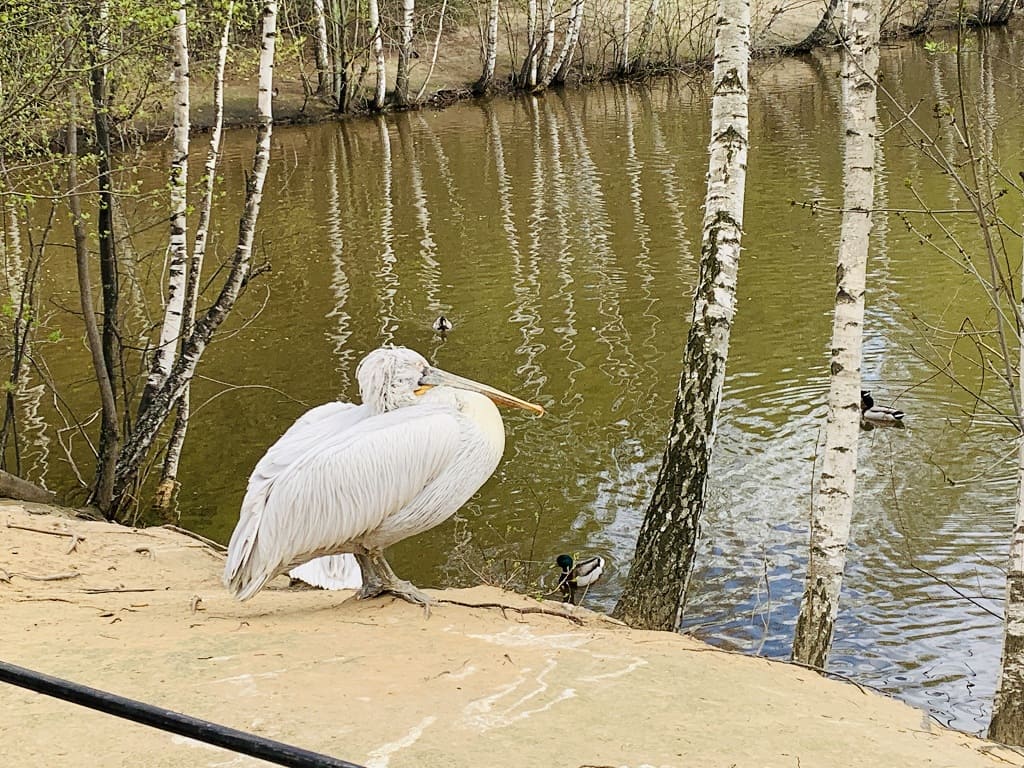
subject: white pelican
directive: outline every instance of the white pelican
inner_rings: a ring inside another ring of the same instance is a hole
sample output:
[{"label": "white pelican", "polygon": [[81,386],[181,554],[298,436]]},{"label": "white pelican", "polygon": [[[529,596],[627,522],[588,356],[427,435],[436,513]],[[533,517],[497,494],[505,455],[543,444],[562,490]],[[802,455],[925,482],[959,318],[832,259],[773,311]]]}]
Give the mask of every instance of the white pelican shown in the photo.
[{"label": "white pelican", "polygon": [[250,477],[239,520],[230,541],[223,579],[229,590],[242,601],[253,596],[274,576],[321,556],[352,553],[360,566],[363,598],[388,592],[426,607],[430,599],[409,582],[399,580],[383,556],[383,550],[391,544],[434,527],[450,517],[491,476],[504,450],[504,428],[495,403],[543,414],[543,408],[487,386],[434,368],[419,354],[403,347],[383,347],[368,354],[359,364],[356,374],[363,404],[331,403],[307,411],[267,452]]},{"label": "white pelican", "polygon": [[576,592],[580,588],[584,588],[584,595],[580,595],[580,601],[591,586],[599,580],[603,573],[605,562],[604,558],[597,556],[590,557],[576,562],[570,554],[561,554],[556,559],[556,564],[561,570],[558,587],[564,596],[564,602],[570,602],[574,605],[578,604]]}]

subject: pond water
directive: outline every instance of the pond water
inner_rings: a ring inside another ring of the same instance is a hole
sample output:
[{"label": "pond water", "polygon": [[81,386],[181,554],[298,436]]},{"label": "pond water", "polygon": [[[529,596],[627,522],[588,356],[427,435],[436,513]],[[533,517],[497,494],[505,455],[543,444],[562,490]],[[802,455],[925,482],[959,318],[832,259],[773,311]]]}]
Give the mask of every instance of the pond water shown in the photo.
[{"label": "pond water", "polygon": [[[389,341],[414,347],[438,365],[545,405],[545,418],[506,412],[506,457],[493,477],[453,520],[392,550],[395,571],[424,587],[490,582],[540,593],[553,585],[550,566],[561,551],[604,555],[610,575],[586,596],[590,607],[610,610],[622,585],[667,434],[696,274],[709,126],[707,80],[592,88],[311,127],[276,128],[257,244],[257,260],[272,266],[251,285],[226,334],[204,358],[181,474],[180,524],[226,542],[234,523],[247,476],[263,452],[307,406],[356,395],[354,366],[367,351]],[[896,215],[878,216],[869,267],[863,379],[880,402],[895,402],[907,412],[908,429],[862,432],[855,523],[830,669],[926,709],[942,722],[973,733],[986,728],[999,663],[1004,564],[1013,515],[1015,433],[936,369],[946,361],[948,337],[966,319],[987,330],[992,314],[975,279],[924,241]],[[841,185],[838,61],[810,59],[762,62],[752,70],[751,146],[739,298],[706,514],[683,629],[715,645],[787,659],[803,583],[813,473],[824,413]],[[1019,164],[1024,128],[1020,114],[1022,43],[998,32],[979,39],[965,60],[972,101],[997,118],[991,140],[1002,158]],[[917,150],[891,105],[883,105],[878,208],[963,208],[956,186]],[[936,119],[956,92],[954,56],[905,43],[882,51],[883,83],[949,150],[956,137]],[[83,443],[58,423],[48,394],[28,405],[26,473],[62,491],[75,485],[60,440],[83,458]],[[44,351],[65,399],[84,414],[95,405],[87,358],[76,320],[58,313],[51,320],[69,339]],[[253,143],[250,131],[232,131],[227,138],[217,254],[229,253]],[[136,237],[142,286],[160,272],[162,226],[154,210],[128,210],[135,226],[153,225]],[[950,363],[963,383],[1002,405],[1000,384],[971,363],[975,348],[963,343]],[[77,306],[70,260],[47,264],[47,307]],[[159,188],[163,150],[153,150],[138,175],[144,187]],[[977,240],[969,216],[942,220],[971,249]],[[430,329],[439,312],[456,324],[445,340]],[[936,224],[911,213],[912,224],[940,240]],[[205,143],[196,139],[195,176]]]}]

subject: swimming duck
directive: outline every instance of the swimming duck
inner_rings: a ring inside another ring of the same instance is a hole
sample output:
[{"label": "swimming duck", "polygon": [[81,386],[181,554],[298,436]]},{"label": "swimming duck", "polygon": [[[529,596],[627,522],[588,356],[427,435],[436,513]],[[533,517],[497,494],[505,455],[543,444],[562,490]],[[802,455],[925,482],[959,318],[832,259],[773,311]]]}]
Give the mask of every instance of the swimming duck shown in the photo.
[{"label": "swimming duck", "polygon": [[601,578],[605,564],[605,559],[599,556],[594,556],[575,562],[573,556],[566,554],[561,554],[556,559],[556,564],[561,570],[558,587],[564,596],[563,601],[578,605],[577,590],[583,587],[583,595],[580,595],[580,601],[589,588]]},{"label": "swimming duck", "polygon": [[442,335],[442,336],[451,331],[454,327],[452,322],[442,314],[436,319],[432,325],[433,330]]},{"label": "swimming duck", "polygon": [[863,421],[878,424],[901,424],[905,415],[903,411],[890,406],[876,405],[869,391],[861,390],[861,417]]}]

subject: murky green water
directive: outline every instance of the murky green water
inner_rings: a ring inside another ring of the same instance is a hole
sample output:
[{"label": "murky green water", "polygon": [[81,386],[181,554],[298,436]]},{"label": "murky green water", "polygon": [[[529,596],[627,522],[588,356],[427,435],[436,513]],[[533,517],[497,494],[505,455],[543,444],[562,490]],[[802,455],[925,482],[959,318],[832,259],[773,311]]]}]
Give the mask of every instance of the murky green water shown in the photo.
[{"label": "murky green water", "polygon": [[[365,352],[387,341],[411,346],[439,365],[542,403],[549,411],[543,419],[508,412],[506,459],[475,499],[451,522],[394,548],[391,559],[398,572],[425,586],[478,583],[479,576],[531,590],[559,552],[601,553],[612,562],[610,576],[587,596],[593,607],[611,608],[624,578],[666,433],[695,279],[708,135],[706,83],[673,82],[644,87],[606,87],[334,125],[276,129],[256,253],[273,267],[250,288],[226,336],[207,353],[181,475],[181,524],[225,541],[231,532],[249,471],[266,448],[308,405],[355,396],[354,367]],[[857,516],[831,668],[921,706],[952,726],[975,732],[985,727],[999,660],[1002,566],[1013,516],[1012,432],[995,418],[969,419],[973,400],[935,371],[926,324],[955,331],[965,317],[988,328],[991,316],[973,279],[893,217],[879,217],[870,267],[864,377],[881,402],[898,400],[911,428],[862,433]],[[751,110],[752,139],[739,302],[707,514],[685,621],[686,630],[717,645],[787,658],[802,586],[813,461],[824,411],[838,213],[792,205],[816,200],[833,209],[841,201],[837,62],[770,62],[754,68]],[[1024,127],[1019,115],[1021,45],[996,34],[967,58],[970,81],[1000,121],[994,138],[1004,160],[1019,166]],[[920,207],[907,182],[932,206],[962,208],[953,185],[894,127],[881,142],[879,208]],[[906,44],[883,51],[884,83],[932,129],[932,107],[954,90],[955,59]],[[30,474],[64,490],[74,483],[58,438],[84,456],[81,439],[57,428],[45,395],[36,421],[28,424]],[[86,356],[73,318],[57,319],[70,338],[46,358],[69,400],[84,414],[93,398]],[[229,251],[253,136],[240,130],[228,135],[220,254]],[[57,300],[75,306],[70,258],[49,263],[48,286]],[[440,311],[457,325],[445,341],[429,328]],[[159,251],[138,268],[144,285],[162,268]],[[975,242],[967,216],[947,222],[968,245]],[[955,368],[970,386],[980,383],[974,368],[956,359]],[[140,255],[155,247],[159,229],[136,238]],[[988,378],[985,392],[1001,403],[998,383]]]}]

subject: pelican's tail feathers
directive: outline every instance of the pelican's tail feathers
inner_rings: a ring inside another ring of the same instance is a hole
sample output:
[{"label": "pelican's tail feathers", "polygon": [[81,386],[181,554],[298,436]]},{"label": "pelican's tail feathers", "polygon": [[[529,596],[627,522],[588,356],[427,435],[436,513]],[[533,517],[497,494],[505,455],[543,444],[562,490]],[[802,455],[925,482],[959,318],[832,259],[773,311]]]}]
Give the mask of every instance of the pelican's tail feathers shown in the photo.
[{"label": "pelican's tail feathers", "polygon": [[261,515],[253,514],[248,495],[242,506],[240,520],[233,533],[229,545],[222,582],[237,599],[244,601],[255,595],[277,572],[277,563],[262,562],[256,545],[260,527]]},{"label": "pelican's tail feathers", "polygon": [[362,586],[361,570],[354,556],[350,554],[337,555],[320,557],[289,570],[289,576],[325,590],[335,590],[358,589]]}]

